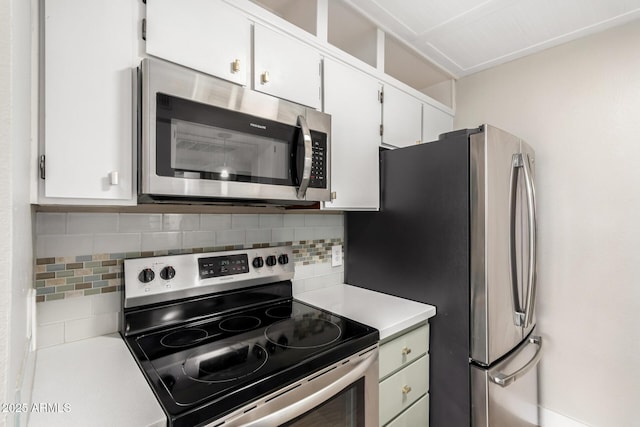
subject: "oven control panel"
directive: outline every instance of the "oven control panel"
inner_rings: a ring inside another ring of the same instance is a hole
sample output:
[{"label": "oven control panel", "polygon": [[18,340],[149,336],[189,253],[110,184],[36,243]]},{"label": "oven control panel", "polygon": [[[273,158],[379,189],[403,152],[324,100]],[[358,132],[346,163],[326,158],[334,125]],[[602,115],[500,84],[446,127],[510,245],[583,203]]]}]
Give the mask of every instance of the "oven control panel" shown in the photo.
[{"label": "oven control panel", "polygon": [[203,279],[214,277],[248,273],[249,271],[248,255],[246,253],[242,254],[199,258],[198,261],[200,278]]},{"label": "oven control panel", "polygon": [[134,307],[150,304],[238,289],[292,279],[294,274],[293,252],[291,246],[278,247],[164,256],[130,259],[124,261],[125,308]]}]

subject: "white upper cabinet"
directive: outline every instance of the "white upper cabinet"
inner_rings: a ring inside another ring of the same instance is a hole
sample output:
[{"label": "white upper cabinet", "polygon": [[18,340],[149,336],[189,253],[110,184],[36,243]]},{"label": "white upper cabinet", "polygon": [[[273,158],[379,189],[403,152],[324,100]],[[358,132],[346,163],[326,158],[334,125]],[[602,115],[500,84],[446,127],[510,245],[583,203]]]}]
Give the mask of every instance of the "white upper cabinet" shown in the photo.
[{"label": "white upper cabinet", "polygon": [[423,125],[422,132],[423,130],[422,138],[423,142],[428,142],[437,140],[440,134],[454,130],[453,129],[453,116],[429,104],[423,104],[423,119],[422,121]]},{"label": "white upper cabinet", "polygon": [[384,85],[384,98],[382,106],[383,131],[382,138],[382,143],[388,145],[396,147],[403,147],[415,144],[422,141],[422,104],[420,100],[390,85]]},{"label": "white upper cabinet", "polygon": [[276,31],[267,28],[255,23],[254,30],[254,89],[271,95],[317,109],[321,109],[321,83],[320,66],[321,60],[319,52],[310,46]]},{"label": "white upper cabinet", "polygon": [[251,25],[248,19],[236,9],[220,0],[147,0],[146,13],[146,53],[164,59],[246,86],[250,73],[250,46]]},{"label": "white upper cabinet", "polygon": [[133,149],[132,70],[137,61],[136,42],[136,23],[138,4],[129,0],[45,0],[43,4],[44,24],[43,75],[44,89],[43,94],[44,112],[40,155],[42,160],[39,182],[39,203],[124,204],[135,204],[134,196]]},{"label": "white upper cabinet", "polygon": [[378,157],[380,136],[379,131],[381,110],[378,95],[381,85],[377,80],[353,68],[325,57],[324,64],[324,88],[325,112],[332,115],[331,166],[331,190],[336,193],[336,198],[330,202],[323,203],[325,209],[364,210],[377,210],[379,206],[379,165]]}]

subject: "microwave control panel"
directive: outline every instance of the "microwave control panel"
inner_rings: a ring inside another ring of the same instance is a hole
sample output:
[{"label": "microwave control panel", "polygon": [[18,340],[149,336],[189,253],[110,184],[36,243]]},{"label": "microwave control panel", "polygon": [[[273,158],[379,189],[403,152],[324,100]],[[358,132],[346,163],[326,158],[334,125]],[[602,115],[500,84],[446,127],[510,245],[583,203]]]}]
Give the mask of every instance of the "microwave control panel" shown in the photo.
[{"label": "microwave control panel", "polygon": [[327,177],[326,163],[327,149],[326,136],[319,137],[312,134],[312,166],[309,187],[316,188],[326,188],[326,175]]}]

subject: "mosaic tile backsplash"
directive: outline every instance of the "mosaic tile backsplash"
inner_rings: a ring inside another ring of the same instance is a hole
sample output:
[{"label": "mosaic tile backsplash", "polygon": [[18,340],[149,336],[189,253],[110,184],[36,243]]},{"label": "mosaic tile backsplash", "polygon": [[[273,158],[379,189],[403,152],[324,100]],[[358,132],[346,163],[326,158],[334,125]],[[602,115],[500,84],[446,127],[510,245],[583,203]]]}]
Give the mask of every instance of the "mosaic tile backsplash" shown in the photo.
[{"label": "mosaic tile backsplash", "polygon": [[[42,302],[121,291],[123,289],[122,276],[124,259],[143,257],[210,252],[226,250],[239,250],[247,247],[247,245],[237,245],[235,246],[213,247],[122,253],[102,254],[60,257],[37,258],[35,272],[36,302]],[[295,266],[323,263],[331,260],[331,247],[335,245],[343,245],[343,238],[304,241],[254,244],[249,247],[292,246]]]},{"label": "mosaic tile backsplash", "polygon": [[331,246],[344,244],[343,215],[309,214],[148,214],[126,213],[41,213],[36,214],[36,250],[34,286],[36,290],[36,311],[37,321],[36,346],[40,348],[117,332],[120,320],[123,260],[127,258],[248,248],[263,246],[291,245],[294,253],[295,273],[293,280],[293,294],[344,283],[344,268],[331,266]]}]

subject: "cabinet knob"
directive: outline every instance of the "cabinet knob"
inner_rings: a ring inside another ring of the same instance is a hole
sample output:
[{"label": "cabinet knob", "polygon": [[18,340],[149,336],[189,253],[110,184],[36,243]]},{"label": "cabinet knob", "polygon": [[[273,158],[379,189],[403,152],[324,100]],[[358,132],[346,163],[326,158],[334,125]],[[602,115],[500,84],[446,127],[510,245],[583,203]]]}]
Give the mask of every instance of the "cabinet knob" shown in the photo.
[{"label": "cabinet knob", "polygon": [[109,173],[110,181],[110,185],[116,186],[119,182],[119,175],[117,171],[113,171]]},{"label": "cabinet knob", "polygon": [[268,83],[270,80],[269,72],[267,71],[266,71],[261,74],[261,83],[264,84]]},{"label": "cabinet knob", "polygon": [[239,72],[240,70],[240,61],[239,59],[235,59],[232,63],[232,72],[235,73]]},{"label": "cabinet knob", "polygon": [[412,388],[410,386],[406,385],[402,388],[402,391],[403,395],[406,395],[411,392]]},{"label": "cabinet knob", "polygon": [[405,347],[402,350],[402,355],[405,356],[411,353],[411,348]]}]

